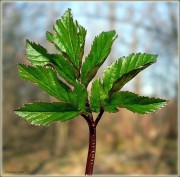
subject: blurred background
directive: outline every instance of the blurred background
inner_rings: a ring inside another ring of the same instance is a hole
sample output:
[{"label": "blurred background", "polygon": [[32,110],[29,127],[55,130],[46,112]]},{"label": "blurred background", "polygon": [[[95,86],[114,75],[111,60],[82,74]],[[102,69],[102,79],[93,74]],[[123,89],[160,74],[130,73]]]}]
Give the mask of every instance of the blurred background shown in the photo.
[{"label": "blurred background", "polygon": [[42,127],[37,127],[29,124],[15,115],[12,110],[26,103],[34,101],[56,101],[34,85],[19,78],[17,72],[17,63],[22,63],[29,64],[25,55],[25,39],[39,43],[48,49],[49,52],[56,52],[55,47],[45,39],[45,35],[46,31],[52,31],[52,26],[56,20],[60,18],[67,9],[71,7],[74,18],[83,26],[87,29],[87,33],[84,56],[88,55],[94,37],[102,31],[116,30],[118,37],[114,43],[111,54],[101,68],[96,77],[101,75],[103,70],[110,64],[121,56],[127,55],[131,53],[142,52],[158,54],[158,62],[141,73],[126,85],[123,89],[135,92],[141,95],[145,95],[153,97],[159,97],[170,100],[167,106],[155,113],[142,116],[123,109],[116,113],[111,114],[105,113],[98,126],[97,131],[97,148],[94,171],[94,174],[122,174],[126,175],[137,174],[177,174],[177,117],[178,63],[178,49],[177,45],[178,33],[178,2],[73,2],[3,2],[3,9],[2,33],[3,61],[3,166],[4,174],[51,174],[84,175],[84,171],[86,162],[88,147],[88,128],[86,122],[80,116],[68,122],[61,124],[56,123],[46,128]]}]

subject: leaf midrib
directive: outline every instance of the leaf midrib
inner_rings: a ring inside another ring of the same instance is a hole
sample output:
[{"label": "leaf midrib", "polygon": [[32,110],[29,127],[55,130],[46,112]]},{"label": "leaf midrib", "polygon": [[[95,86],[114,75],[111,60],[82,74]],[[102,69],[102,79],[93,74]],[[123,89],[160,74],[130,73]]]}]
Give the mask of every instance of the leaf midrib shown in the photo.
[{"label": "leaf midrib", "polygon": [[[72,44],[72,40],[70,36],[70,30],[69,32],[70,28],[68,28],[68,36],[69,36],[71,47],[73,51],[73,58],[76,66],[77,62],[76,64],[76,59],[74,49]],[[68,27],[70,26],[70,17],[68,17]],[[73,20],[72,21],[73,23]]]}]

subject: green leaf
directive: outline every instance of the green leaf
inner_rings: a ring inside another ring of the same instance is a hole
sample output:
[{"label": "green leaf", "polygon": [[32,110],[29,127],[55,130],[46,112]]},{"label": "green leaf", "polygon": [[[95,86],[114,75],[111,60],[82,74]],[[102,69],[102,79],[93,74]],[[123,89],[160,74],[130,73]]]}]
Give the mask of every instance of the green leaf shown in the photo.
[{"label": "green leaf", "polygon": [[77,26],[79,26],[79,33],[78,34],[81,48],[80,46],[79,55],[80,65],[79,69],[81,67],[83,55],[84,55],[84,50],[85,40],[86,34],[87,32],[85,28],[79,25],[78,24],[76,20]]},{"label": "green leaf", "polygon": [[15,109],[15,113],[32,124],[37,125],[42,125],[46,126],[56,121],[60,122],[64,122],[69,120],[75,117],[81,113],[81,111],[76,107],[71,104],[65,103],[55,103],[57,102],[51,103],[46,103],[39,102],[35,103],[27,104],[20,108],[16,110]]},{"label": "green leaf", "polygon": [[71,63],[66,60],[64,56],[56,54],[49,54],[45,48],[40,45],[33,42],[30,42],[28,39],[26,42],[26,53],[29,60],[32,64],[33,65],[41,65],[41,66],[53,64],[60,76],[66,80],[66,81],[72,85],[74,85],[78,76],[79,73],[78,72],[71,64]]},{"label": "green leaf", "polygon": [[52,68],[45,68],[41,66],[31,67],[33,66],[27,66],[20,64],[19,63],[19,68],[18,66],[20,77],[23,79],[28,80],[33,82],[39,87],[51,95],[63,101],[71,103],[77,106],[82,110],[85,111],[86,109],[85,105],[87,97],[87,91],[84,86],[77,81],[75,81],[75,84],[73,92],[68,86],[58,79],[58,78],[55,72]]},{"label": "green leaf", "polygon": [[91,47],[91,49],[82,66],[82,60],[84,53],[84,47],[87,30],[79,24],[75,19],[74,21],[70,8],[64,14],[61,19],[56,21],[56,23],[53,27],[53,33],[47,32],[46,35],[47,40],[53,43],[60,52],[56,54],[49,54],[47,50],[42,46],[28,40],[26,42],[26,56],[33,66],[27,66],[20,63],[18,67],[20,78],[33,82],[37,86],[49,94],[60,100],[60,103],[37,103],[27,104],[14,112],[32,124],[39,125],[48,125],[56,121],[64,122],[71,119],[80,114],[86,119],[88,118],[92,120],[93,116],[92,112],[100,112],[96,122],[97,123],[104,110],[108,112],[117,112],[118,108],[125,108],[136,113],[143,114],[153,112],[166,105],[166,101],[158,98],[151,98],[139,96],[133,93],[127,92],[118,92],[123,86],[141,71],[149,66],[156,61],[157,55],[136,53],[138,54],[132,54],[127,57],[122,57],[117,61],[113,63],[107,68],[103,74],[103,79],[98,78],[92,83],[90,103],[88,97],[88,92],[87,87],[89,83],[97,74],[98,70],[110,53],[112,45],[117,36],[115,31],[103,32],[96,36]]},{"label": "green leaf", "polygon": [[147,97],[139,96],[136,94],[129,92],[125,91],[127,92],[120,92],[113,94],[110,100],[108,100],[108,103],[110,107],[111,108],[115,107],[114,108],[118,107],[125,108],[133,112],[141,114],[145,114],[149,113],[154,112],[159,109],[163,107],[167,104],[167,101],[162,99],[156,98],[151,98]]},{"label": "green leaf", "polygon": [[95,80],[92,84],[91,93],[90,102],[91,110],[94,112],[100,112],[100,108],[102,107],[104,99],[105,99],[107,98],[107,94],[104,92],[102,84],[99,78]]},{"label": "green leaf", "polygon": [[35,83],[38,87],[42,89],[46,92],[55,97],[61,100],[69,102],[69,95],[68,95],[71,91],[71,89],[69,87],[59,80],[56,74],[52,68],[47,68],[40,66],[36,66],[34,67],[30,66],[26,66],[22,64],[19,64],[18,66],[19,74],[22,79],[30,81]]},{"label": "green leaf", "polygon": [[141,71],[149,66],[153,63],[156,62],[157,55],[149,54],[144,54],[138,53],[136,54],[132,54],[127,57],[123,57],[121,58],[117,61],[113,63],[107,68],[103,74],[103,86],[106,92],[110,94],[108,95],[112,95],[115,92],[119,91],[126,83],[134,77]]},{"label": "green leaf", "polygon": [[70,100],[73,104],[78,105],[79,109],[83,111],[84,112],[86,112],[86,101],[88,97],[88,94],[86,88],[81,84],[77,81],[76,81],[73,92],[72,93],[70,96]]},{"label": "green leaf", "polygon": [[84,54],[84,46],[86,34],[86,30],[81,26],[79,25],[77,21],[74,21],[70,9],[68,9],[64,14],[62,17],[62,19],[56,21],[56,23],[53,28],[55,33],[55,34],[48,32],[46,34],[47,39],[55,45],[58,50],[59,50],[66,55],[69,60],[73,65],[75,67],[79,69],[81,67],[83,52]]},{"label": "green leaf", "polygon": [[50,55],[45,48],[38,44],[33,43],[35,42],[31,42],[28,40],[26,40],[26,54],[28,59],[32,64],[33,65],[45,65],[49,63],[49,59]]},{"label": "green leaf", "polygon": [[56,54],[52,54],[50,58],[50,61],[55,67],[60,76],[66,80],[66,81],[72,85],[74,85],[76,81],[78,78],[78,73],[72,65],[61,55]]},{"label": "green leaf", "polygon": [[86,87],[89,83],[89,82],[93,79],[97,72],[99,68],[104,62],[105,60],[108,56],[111,50],[111,47],[113,42],[117,37],[115,31],[108,31],[110,32],[105,32],[99,33],[101,34],[95,37],[95,38],[89,54],[86,58],[84,64],[83,62],[82,71],[82,82]]}]

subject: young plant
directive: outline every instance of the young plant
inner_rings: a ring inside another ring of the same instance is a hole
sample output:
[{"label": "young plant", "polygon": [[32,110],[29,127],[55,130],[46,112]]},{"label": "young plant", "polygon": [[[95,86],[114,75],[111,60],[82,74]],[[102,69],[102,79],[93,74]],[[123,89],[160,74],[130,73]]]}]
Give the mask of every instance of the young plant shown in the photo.
[{"label": "young plant", "polygon": [[[54,34],[47,32],[46,34],[47,40],[54,44],[59,53],[55,54],[51,54],[42,46],[28,40],[26,42],[26,56],[33,66],[27,66],[23,64],[19,64],[18,67],[19,74],[22,79],[33,82],[38,87],[59,100],[59,102],[48,103],[42,102],[37,102],[26,104],[22,107],[16,110],[15,113],[26,120],[30,123],[35,125],[46,126],[56,121],[60,122],[64,122],[74,118],[80,114],[87,122],[89,129],[89,148],[85,172],[85,175],[92,175],[95,157],[96,147],[96,128],[104,112],[118,112],[118,108],[125,108],[139,114],[145,114],[153,112],[161,108],[166,105],[166,100],[155,98],[144,97],[127,91],[119,91],[126,83],[132,79],[141,71],[156,62],[157,55],[143,53],[131,54],[126,57],[120,57],[117,61],[112,63],[104,72],[102,78],[98,78],[92,82],[91,93],[89,97],[87,89],[88,85],[96,75],[98,70],[110,53],[112,44],[117,37],[115,30],[100,33],[94,40],[89,55],[85,57],[84,63],[82,61],[84,50],[86,32],[85,28],[81,26],[78,22],[73,19],[70,8],[64,14],[60,20],[57,20],[55,25],[53,26]],[[93,112],[99,113],[95,119],[93,116]]]}]

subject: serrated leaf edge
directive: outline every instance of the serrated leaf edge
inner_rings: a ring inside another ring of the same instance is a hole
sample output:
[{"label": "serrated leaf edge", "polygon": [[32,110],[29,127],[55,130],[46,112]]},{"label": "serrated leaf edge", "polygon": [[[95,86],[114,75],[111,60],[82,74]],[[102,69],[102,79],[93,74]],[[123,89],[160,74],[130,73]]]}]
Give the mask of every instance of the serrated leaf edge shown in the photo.
[{"label": "serrated leaf edge", "polygon": [[[17,112],[24,112],[22,111],[17,111],[22,108],[23,108],[27,105],[30,105],[36,103],[45,103],[49,104],[58,103],[74,105],[71,103],[57,102],[48,102],[34,101],[35,102],[27,103],[26,103],[14,110],[12,111],[15,112],[16,116],[17,115],[22,119],[32,125],[37,126],[43,126],[47,127],[56,122],[62,123],[62,121],[55,121],[49,124],[37,124],[33,123],[30,121],[26,119],[25,119],[17,114]],[[79,114],[83,113],[81,111],[78,107],[77,108],[79,109],[80,113]],[[26,112],[28,112],[27,110]]]},{"label": "serrated leaf edge", "polygon": [[[167,103],[171,100],[166,100],[156,97],[141,96],[141,95],[128,91],[120,91],[122,92],[117,92],[112,95],[120,93],[124,92],[122,93],[129,93],[137,96],[143,98],[145,98],[154,99],[159,100],[157,99],[162,100],[163,105],[159,107],[157,107],[159,108],[155,111],[150,111],[152,112],[148,111],[145,113],[139,113],[129,110],[128,109],[123,107],[117,106],[114,104],[110,104],[116,106],[118,108],[122,108],[132,112],[138,114],[142,115],[156,112],[156,111],[161,110],[165,105],[166,107]],[[130,104],[133,105],[139,105],[137,104]],[[126,105],[128,105],[127,103]]]}]

